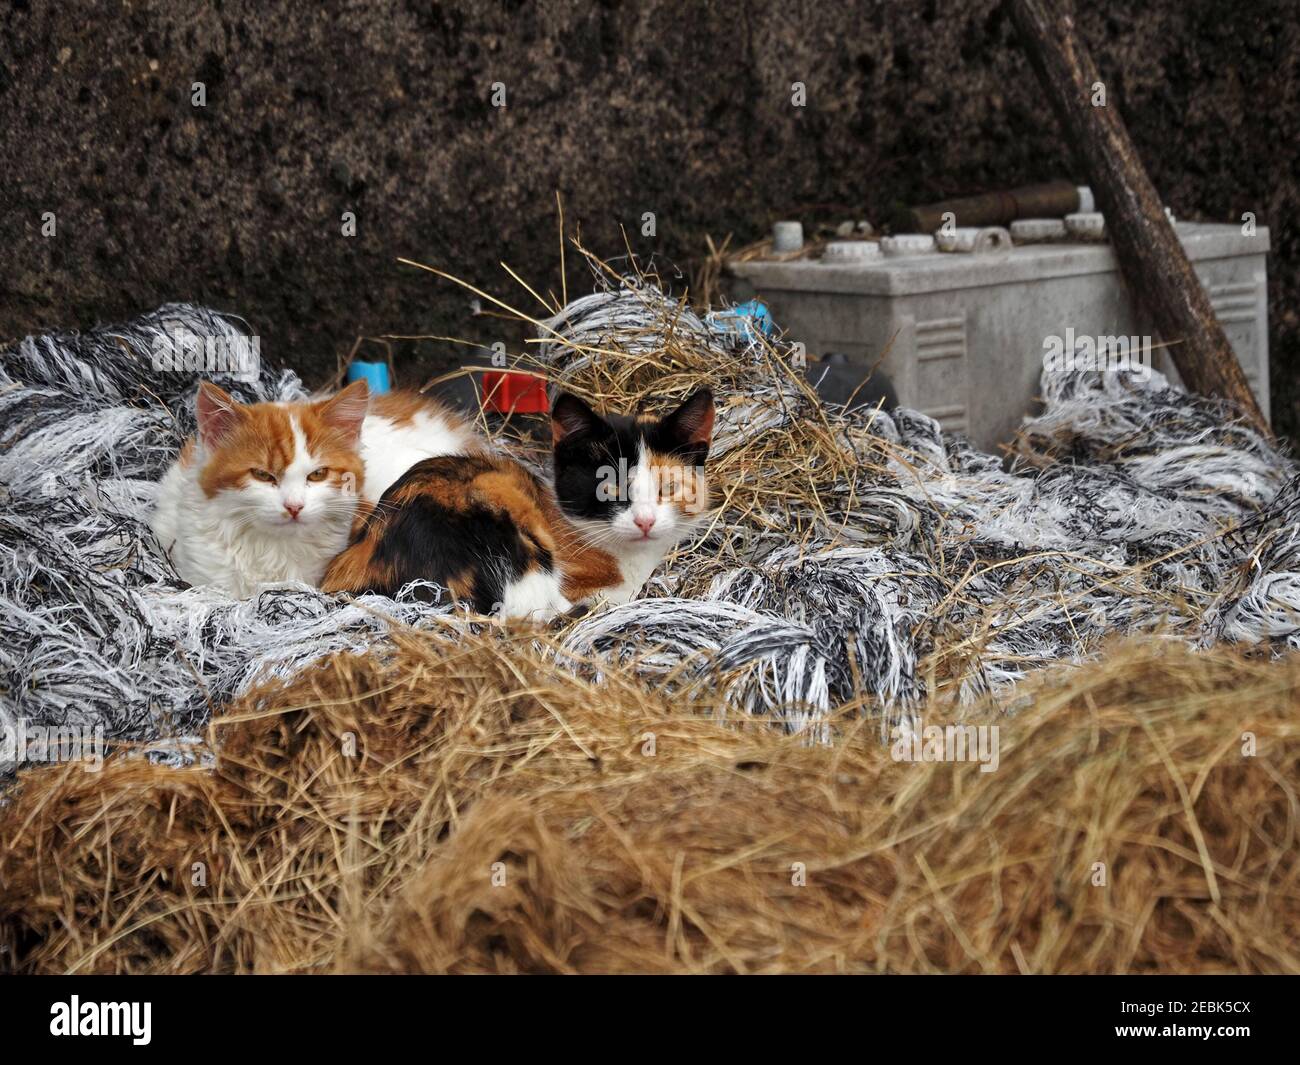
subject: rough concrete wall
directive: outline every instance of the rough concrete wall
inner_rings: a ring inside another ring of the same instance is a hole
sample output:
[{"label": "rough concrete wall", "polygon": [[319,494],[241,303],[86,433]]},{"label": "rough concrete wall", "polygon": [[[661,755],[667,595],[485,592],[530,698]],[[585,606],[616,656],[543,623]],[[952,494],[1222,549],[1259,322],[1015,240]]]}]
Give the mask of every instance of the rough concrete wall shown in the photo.
[{"label": "rough concrete wall", "polygon": [[[539,289],[559,289],[555,191],[595,252],[618,254],[625,226],[635,250],[688,266],[708,233],[752,240],[776,217],[885,216],[891,206],[1062,175],[1080,178],[997,0],[906,0],[828,4],[818,0],[487,3],[325,2],[281,7],[245,0],[203,6],[156,1],[32,4],[19,0],[6,11],[0,61],[0,337],[124,316],[166,300],[194,299],[243,313],[263,337],[263,351],[323,380],[362,334],[401,333],[513,339],[493,322],[470,317],[469,299],[447,283],[394,262],[399,255],[435,264],[531,305],[495,264],[504,258]],[[1084,32],[1160,192],[1180,217],[1229,221],[1250,210],[1273,229],[1271,301],[1276,419],[1291,432],[1300,420],[1293,371],[1300,357],[1294,218],[1300,195],[1300,23],[1292,0],[1152,0],[1129,12],[1084,5]],[[397,364],[407,383],[459,355],[445,343],[403,342]],[[792,81],[807,83],[807,107],[790,106]],[[656,213],[657,237],[639,236],[643,212]],[[491,84],[505,83],[507,107],[490,106]],[[357,213],[357,236],[342,236],[342,212]],[[44,211],[56,213],[57,237],[40,235]],[[191,106],[191,84],[206,84],[207,107]],[[584,280],[570,260],[570,286]]]}]

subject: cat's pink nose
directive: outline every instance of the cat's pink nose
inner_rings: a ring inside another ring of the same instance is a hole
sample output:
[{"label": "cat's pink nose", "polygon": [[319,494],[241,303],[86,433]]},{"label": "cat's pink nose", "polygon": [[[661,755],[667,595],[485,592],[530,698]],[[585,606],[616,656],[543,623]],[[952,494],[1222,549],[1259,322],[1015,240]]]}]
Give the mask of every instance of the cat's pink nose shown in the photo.
[{"label": "cat's pink nose", "polygon": [[299,503],[296,504],[287,502],[283,504],[285,510],[293,520],[297,520],[303,508],[303,504]]},{"label": "cat's pink nose", "polygon": [[634,522],[641,531],[643,535],[648,537],[651,530],[654,526],[656,521],[655,517],[652,513],[651,515],[634,516]]}]

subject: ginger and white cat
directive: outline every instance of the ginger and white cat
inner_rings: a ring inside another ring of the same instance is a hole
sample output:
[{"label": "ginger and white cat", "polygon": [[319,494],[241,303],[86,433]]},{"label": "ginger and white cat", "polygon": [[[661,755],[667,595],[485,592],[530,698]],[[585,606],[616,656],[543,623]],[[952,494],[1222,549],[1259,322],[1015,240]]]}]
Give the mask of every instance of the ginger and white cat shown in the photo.
[{"label": "ginger and white cat", "polygon": [[182,578],[191,585],[215,585],[238,597],[250,596],[265,585],[295,580],[318,586],[331,559],[346,546],[359,501],[374,502],[410,465],[435,456],[478,453],[482,443],[467,422],[435,401],[417,393],[397,392],[371,397],[365,382],[356,382],[329,399],[313,402],[240,404],[218,386],[204,381],[196,399],[197,429],[161,482],[151,526]]}]

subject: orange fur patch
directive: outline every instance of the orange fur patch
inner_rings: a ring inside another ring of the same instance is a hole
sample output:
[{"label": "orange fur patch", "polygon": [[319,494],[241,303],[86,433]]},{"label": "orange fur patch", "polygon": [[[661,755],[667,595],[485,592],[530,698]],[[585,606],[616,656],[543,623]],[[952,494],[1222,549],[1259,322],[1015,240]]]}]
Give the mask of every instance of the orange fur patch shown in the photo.
[{"label": "orange fur patch", "polygon": [[[237,417],[232,427],[207,460],[199,476],[199,484],[209,499],[222,490],[244,487],[251,478],[251,469],[262,469],[279,478],[297,456],[291,418],[296,416],[308,449],[320,467],[328,468],[330,484],[340,488],[349,477],[355,491],[360,493],[364,478],[364,468],[354,440],[324,419],[321,412],[322,403],[299,403],[285,404],[262,403],[235,406]],[[188,461],[183,451],[182,462]]]},{"label": "orange fur patch", "polygon": [[583,545],[561,552],[559,567],[562,575],[561,590],[567,599],[575,603],[603,590],[615,587],[622,582],[622,573],[617,561],[612,555],[598,548]]},{"label": "orange fur patch", "polygon": [[326,593],[345,592],[359,594],[372,587],[386,587],[395,579],[388,567],[378,566],[374,563],[374,556],[379,540],[378,536],[358,540],[335,557],[328,567],[321,583],[321,590]]},{"label": "orange fur patch", "polygon": [[467,569],[449,578],[447,582],[447,586],[453,597],[458,600],[472,598],[475,578],[475,572],[471,569]]},{"label": "orange fur patch", "polygon": [[240,488],[250,482],[252,469],[262,469],[279,478],[294,459],[295,447],[288,409],[270,403],[236,406],[237,419],[208,459],[200,473],[199,484],[209,499],[222,490]]},{"label": "orange fur patch", "polygon": [[660,500],[672,503],[685,514],[694,517],[704,513],[710,506],[710,490],[707,475],[702,467],[684,466],[679,458],[651,451],[648,456],[649,465],[656,479]]}]

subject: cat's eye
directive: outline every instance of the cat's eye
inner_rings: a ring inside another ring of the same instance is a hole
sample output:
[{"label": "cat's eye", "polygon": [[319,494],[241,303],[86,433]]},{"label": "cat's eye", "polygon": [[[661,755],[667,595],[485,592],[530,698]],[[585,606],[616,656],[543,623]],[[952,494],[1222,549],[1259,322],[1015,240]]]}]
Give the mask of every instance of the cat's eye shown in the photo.
[{"label": "cat's eye", "polygon": [[254,479],[265,483],[273,484],[277,482],[277,478],[269,472],[263,469],[257,468],[252,468],[249,472]]},{"label": "cat's eye", "polygon": [[329,473],[328,467],[321,467],[310,472],[307,477],[308,482],[319,482],[325,479]]}]

